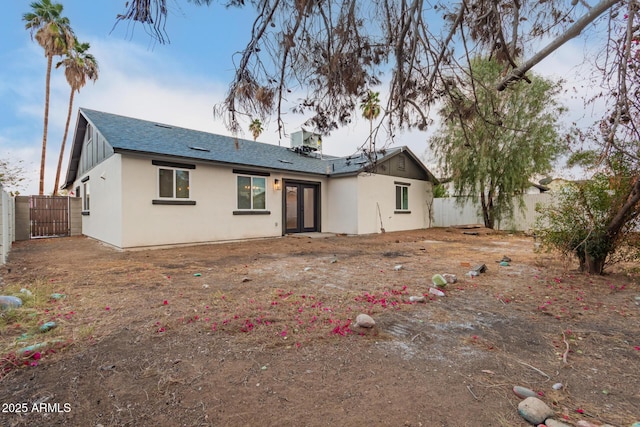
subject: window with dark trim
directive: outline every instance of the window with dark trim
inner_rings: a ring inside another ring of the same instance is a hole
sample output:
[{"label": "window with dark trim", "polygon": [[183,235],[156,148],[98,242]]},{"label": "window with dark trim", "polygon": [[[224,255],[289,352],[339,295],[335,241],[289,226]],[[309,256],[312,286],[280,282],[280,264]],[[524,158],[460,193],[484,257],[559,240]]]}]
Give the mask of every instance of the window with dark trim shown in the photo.
[{"label": "window with dark trim", "polygon": [[409,211],[408,198],[408,193],[409,187],[405,185],[396,185],[395,187],[396,211]]},{"label": "window with dark trim", "polygon": [[158,170],[158,197],[163,200],[188,200],[190,197],[190,175],[189,170],[175,168],[159,167]]},{"label": "window with dark trim", "polygon": [[83,182],[83,211],[88,212],[90,211],[90,182],[87,180]]},{"label": "window with dark trim", "polygon": [[253,176],[237,175],[237,210],[266,210],[266,177]]}]

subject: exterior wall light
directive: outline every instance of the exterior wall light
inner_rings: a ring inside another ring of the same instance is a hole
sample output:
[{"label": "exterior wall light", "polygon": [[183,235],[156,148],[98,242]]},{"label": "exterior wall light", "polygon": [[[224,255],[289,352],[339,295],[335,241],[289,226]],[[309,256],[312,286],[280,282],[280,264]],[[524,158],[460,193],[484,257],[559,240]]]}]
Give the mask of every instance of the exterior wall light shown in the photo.
[{"label": "exterior wall light", "polygon": [[273,186],[274,190],[278,191],[281,190],[281,184],[279,179],[274,179],[274,183]]}]

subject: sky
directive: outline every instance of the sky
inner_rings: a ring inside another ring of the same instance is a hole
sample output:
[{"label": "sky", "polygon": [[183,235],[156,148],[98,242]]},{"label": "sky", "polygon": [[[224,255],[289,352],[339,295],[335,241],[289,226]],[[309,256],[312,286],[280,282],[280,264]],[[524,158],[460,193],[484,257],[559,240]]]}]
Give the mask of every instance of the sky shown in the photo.
[{"label": "sky", "polygon": [[[64,5],[63,15],[68,17],[79,41],[91,43],[90,51],[99,63],[99,78],[96,83],[89,82],[75,97],[71,125],[63,162],[62,179],[65,175],[77,112],[80,107],[224,135],[231,135],[222,122],[213,118],[212,108],[223,100],[234,73],[234,53],[241,51],[249,39],[253,17],[251,9],[226,8],[218,4],[197,6],[184,0],[168,0],[169,13],[166,28],[171,43],[163,45],[154,42],[142,26],[123,22],[116,24],[116,15],[125,11],[125,0],[57,0]],[[46,63],[43,50],[24,28],[23,14],[30,11],[31,0],[12,0],[3,4],[3,13],[0,17],[0,148],[0,157],[14,164],[20,162],[25,171],[26,183],[19,191],[23,194],[37,194],[43,129]],[[579,94],[594,90],[576,74],[583,66],[586,42],[576,38],[535,67],[535,71],[548,77],[568,79],[564,103],[570,110],[570,121],[577,121],[586,126],[595,121],[601,112],[585,108]],[[69,88],[61,68],[52,72],[45,182],[45,194],[51,194],[68,109]],[[358,116],[352,124],[323,138],[323,153],[333,155],[350,155],[366,142],[370,123]],[[396,145],[406,145],[430,168],[435,168],[435,161],[427,150],[429,132],[415,132],[397,134]],[[267,123],[258,141],[289,146],[288,138],[279,139],[276,123]],[[303,117],[289,113],[285,118],[288,133],[299,130],[304,121]],[[560,164],[554,175],[561,176],[563,172]],[[384,105],[384,87],[380,87],[381,97]],[[247,129],[242,137],[253,138]]]}]

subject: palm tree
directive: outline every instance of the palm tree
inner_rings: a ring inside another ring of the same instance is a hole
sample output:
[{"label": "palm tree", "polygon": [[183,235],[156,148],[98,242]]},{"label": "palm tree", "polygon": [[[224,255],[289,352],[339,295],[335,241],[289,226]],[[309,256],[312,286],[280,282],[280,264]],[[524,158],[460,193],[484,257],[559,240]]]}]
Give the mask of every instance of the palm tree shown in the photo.
[{"label": "palm tree", "polygon": [[62,16],[63,5],[56,3],[52,3],[51,0],[42,0],[38,2],[31,3],[32,11],[23,15],[23,21],[25,21],[25,29],[29,30],[31,35],[44,50],[47,62],[45,100],[44,125],[41,158],[39,190],[40,195],[44,195],[44,178],[48,124],[50,85],[50,79],[53,56],[61,55],[65,53],[68,46],[73,44],[73,35],[68,18]]},{"label": "palm tree", "polygon": [[249,129],[252,133],[255,141],[263,131],[262,121],[261,123],[260,119],[257,118],[252,120],[249,126]]},{"label": "palm tree", "polygon": [[369,151],[372,152],[372,147],[375,148],[375,144],[373,144],[373,129],[372,125],[374,120],[378,117],[381,111],[379,95],[379,92],[374,92],[369,90],[367,94],[363,98],[360,107],[362,110],[362,114],[364,118],[370,121]]},{"label": "palm tree", "polygon": [[74,36],[74,41],[73,48],[67,50],[65,58],[57,63],[56,67],[65,66],[65,77],[71,88],[69,102],[67,118],[59,156],[54,185],[53,195],[58,195],[58,187],[66,142],[71,118],[75,92],[79,92],[82,87],[84,87],[88,79],[94,82],[98,79],[98,64],[94,56],[87,52],[90,47],[90,43],[80,43]]}]

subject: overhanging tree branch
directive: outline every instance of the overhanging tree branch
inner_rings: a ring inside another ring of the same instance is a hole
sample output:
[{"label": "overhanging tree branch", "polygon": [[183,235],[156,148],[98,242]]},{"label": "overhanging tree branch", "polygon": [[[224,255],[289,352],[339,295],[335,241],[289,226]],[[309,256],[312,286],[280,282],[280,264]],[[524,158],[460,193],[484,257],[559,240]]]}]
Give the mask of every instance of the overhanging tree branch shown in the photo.
[{"label": "overhanging tree branch", "polygon": [[579,35],[585,27],[616,4],[623,0],[603,0],[594,6],[583,16],[574,23],[569,29],[546,46],[519,67],[515,69],[497,85],[497,91],[503,91],[510,83],[524,78],[525,73],[561,46],[573,38]]}]

